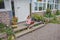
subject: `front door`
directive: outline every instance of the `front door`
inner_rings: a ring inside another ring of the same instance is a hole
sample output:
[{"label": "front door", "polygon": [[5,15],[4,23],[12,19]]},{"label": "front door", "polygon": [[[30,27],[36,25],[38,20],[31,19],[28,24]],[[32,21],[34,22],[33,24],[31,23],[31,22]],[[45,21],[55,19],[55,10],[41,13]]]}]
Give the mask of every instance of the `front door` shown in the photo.
[{"label": "front door", "polygon": [[29,0],[14,0],[15,12],[15,16],[18,17],[18,22],[26,21],[26,19],[29,14]]}]

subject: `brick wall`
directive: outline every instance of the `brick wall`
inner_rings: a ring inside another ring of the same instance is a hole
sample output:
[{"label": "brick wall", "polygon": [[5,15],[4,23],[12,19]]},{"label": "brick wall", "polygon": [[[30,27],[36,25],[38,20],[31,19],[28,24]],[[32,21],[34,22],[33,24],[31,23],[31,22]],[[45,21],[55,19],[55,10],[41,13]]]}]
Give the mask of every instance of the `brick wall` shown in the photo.
[{"label": "brick wall", "polygon": [[0,12],[0,22],[4,23],[5,24],[10,25],[12,16],[11,13],[11,11],[7,11],[5,12]]}]

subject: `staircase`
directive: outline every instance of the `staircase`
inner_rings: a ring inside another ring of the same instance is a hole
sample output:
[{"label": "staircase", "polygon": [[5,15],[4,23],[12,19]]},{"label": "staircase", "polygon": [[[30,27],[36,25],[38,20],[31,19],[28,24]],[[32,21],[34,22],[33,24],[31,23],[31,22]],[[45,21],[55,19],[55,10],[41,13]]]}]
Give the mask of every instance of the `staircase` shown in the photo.
[{"label": "staircase", "polygon": [[[29,25],[33,28],[27,29],[26,23],[22,23],[18,24],[18,27],[13,29],[14,34],[15,32],[15,37],[17,38],[26,34],[35,30],[44,26],[46,24],[40,24],[39,22],[35,22],[33,25]],[[37,24],[39,25],[36,25]]]}]

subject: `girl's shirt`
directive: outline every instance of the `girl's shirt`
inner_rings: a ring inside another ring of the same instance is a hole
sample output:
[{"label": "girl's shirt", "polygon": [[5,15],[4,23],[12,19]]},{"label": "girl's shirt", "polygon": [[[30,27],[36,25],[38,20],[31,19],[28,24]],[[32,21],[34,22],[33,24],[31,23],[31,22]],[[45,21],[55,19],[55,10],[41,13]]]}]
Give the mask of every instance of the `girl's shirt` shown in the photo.
[{"label": "girl's shirt", "polygon": [[27,19],[26,23],[29,24],[31,24],[31,18],[29,19]]}]

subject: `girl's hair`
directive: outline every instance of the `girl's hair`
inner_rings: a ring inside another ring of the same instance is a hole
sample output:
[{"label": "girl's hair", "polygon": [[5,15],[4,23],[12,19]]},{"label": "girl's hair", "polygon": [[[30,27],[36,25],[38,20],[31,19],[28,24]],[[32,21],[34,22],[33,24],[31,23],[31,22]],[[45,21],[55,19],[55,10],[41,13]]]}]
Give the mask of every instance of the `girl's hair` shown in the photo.
[{"label": "girl's hair", "polygon": [[26,18],[29,19],[31,17],[29,16]]}]

